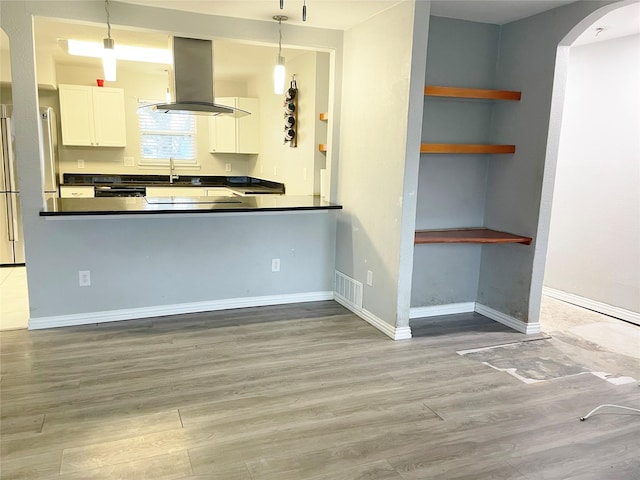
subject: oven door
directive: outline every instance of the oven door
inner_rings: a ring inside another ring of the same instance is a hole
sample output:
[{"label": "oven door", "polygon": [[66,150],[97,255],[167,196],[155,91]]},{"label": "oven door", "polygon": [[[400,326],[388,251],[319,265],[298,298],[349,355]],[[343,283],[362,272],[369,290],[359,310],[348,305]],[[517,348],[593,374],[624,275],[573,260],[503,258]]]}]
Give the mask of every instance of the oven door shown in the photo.
[{"label": "oven door", "polygon": [[95,197],[144,197],[146,194],[146,187],[142,186],[122,186],[118,187],[106,186],[95,186]]}]

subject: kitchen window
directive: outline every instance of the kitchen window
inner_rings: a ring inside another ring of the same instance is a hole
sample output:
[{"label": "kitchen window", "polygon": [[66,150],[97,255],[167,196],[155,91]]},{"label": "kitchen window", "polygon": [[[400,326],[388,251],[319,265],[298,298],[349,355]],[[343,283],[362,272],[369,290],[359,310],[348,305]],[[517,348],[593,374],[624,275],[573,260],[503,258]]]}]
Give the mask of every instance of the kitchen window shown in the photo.
[{"label": "kitchen window", "polygon": [[150,108],[140,108],[153,104],[162,103],[162,101],[138,100],[138,117],[139,121],[141,164],[154,165],[168,165],[171,157],[175,164],[192,165],[197,165],[196,152],[196,123],[194,115],[184,114],[167,114],[154,111]]}]

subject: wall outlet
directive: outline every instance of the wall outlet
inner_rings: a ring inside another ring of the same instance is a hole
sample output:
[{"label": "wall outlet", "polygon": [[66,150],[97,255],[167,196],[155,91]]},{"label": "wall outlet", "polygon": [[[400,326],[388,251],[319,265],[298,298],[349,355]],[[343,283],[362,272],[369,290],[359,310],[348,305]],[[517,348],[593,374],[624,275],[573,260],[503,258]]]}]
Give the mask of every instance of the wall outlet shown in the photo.
[{"label": "wall outlet", "polygon": [[90,286],[91,284],[90,271],[86,270],[88,271],[79,271],[79,286]]},{"label": "wall outlet", "polygon": [[78,159],[77,162],[77,168],[82,169],[86,168],[85,167],[85,160],[83,159]]},{"label": "wall outlet", "polygon": [[278,258],[274,258],[276,259],[272,259],[272,272],[279,272],[280,270],[280,259]]},{"label": "wall outlet", "polygon": [[225,163],[225,172],[230,172],[232,171],[232,167],[231,163]]},{"label": "wall outlet", "polygon": [[371,270],[367,270],[367,277],[366,282],[368,286],[373,286],[373,273]]},{"label": "wall outlet", "polygon": [[128,166],[131,167],[135,166],[135,161],[134,157],[129,156],[125,156],[124,159],[124,166]]},{"label": "wall outlet", "polygon": [[277,166],[274,166],[274,176],[277,177]]}]

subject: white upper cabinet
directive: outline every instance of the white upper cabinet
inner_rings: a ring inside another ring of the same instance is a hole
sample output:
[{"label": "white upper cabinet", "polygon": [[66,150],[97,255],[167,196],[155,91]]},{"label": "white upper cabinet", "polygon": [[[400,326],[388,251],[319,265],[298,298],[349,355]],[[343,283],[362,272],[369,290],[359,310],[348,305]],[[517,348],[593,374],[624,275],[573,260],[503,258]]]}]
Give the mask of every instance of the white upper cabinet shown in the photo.
[{"label": "white upper cabinet", "polygon": [[255,98],[235,97],[217,97],[215,103],[241,109],[250,112],[250,114],[239,118],[234,118],[230,116],[216,116],[210,118],[209,127],[209,134],[210,152],[215,153],[227,153],[258,154],[260,141],[259,116],[259,99]]},{"label": "white upper cabinet", "polygon": [[76,85],[59,85],[60,108],[62,140],[64,145],[75,146],[120,147],[126,147],[125,111],[124,106],[124,90],[120,88],[95,87]]}]

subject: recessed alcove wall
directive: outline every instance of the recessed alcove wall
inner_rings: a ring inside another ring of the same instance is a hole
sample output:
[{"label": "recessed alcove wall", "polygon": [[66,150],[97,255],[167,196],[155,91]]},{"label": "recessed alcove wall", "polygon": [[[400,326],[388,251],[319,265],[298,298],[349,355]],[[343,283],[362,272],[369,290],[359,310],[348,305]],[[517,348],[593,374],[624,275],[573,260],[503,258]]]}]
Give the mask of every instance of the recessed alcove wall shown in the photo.
[{"label": "recessed alcove wall", "polygon": [[[420,159],[416,230],[483,226],[488,162],[495,161],[503,162],[509,159],[498,156],[457,154],[422,154]],[[425,85],[483,88],[494,88],[499,42],[499,26],[432,16],[430,22]],[[476,301],[482,246],[469,244],[429,245],[415,246],[411,303],[411,307],[419,307]],[[425,97],[422,134],[422,143],[493,143],[490,137],[494,101]]]}]

